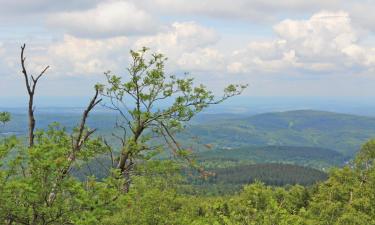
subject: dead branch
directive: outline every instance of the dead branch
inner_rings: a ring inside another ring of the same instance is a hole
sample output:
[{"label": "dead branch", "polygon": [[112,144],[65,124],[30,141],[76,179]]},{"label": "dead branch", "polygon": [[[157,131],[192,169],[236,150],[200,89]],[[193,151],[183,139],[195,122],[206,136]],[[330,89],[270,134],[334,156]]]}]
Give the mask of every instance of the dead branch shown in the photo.
[{"label": "dead branch", "polygon": [[48,203],[50,205],[52,204],[56,197],[56,193],[57,187],[60,181],[64,179],[71,169],[74,162],[75,162],[77,153],[81,150],[83,146],[87,141],[92,134],[96,131],[96,129],[88,130],[85,133],[86,122],[90,112],[91,112],[94,107],[102,101],[102,99],[98,99],[99,92],[98,88],[97,90],[96,88],[94,97],[91,100],[89,104],[83,113],[76,137],[75,138],[73,134],[72,136],[72,149],[67,159],[68,161],[68,165],[60,171],[60,175],[57,180],[54,184],[51,193],[49,194]]},{"label": "dead branch", "polygon": [[34,144],[34,132],[35,128],[34,105],[34,97],[37,84],[39,80],[45,73],[49,68],[49,66],[46,66],[39,74],[36,78],[33,75],[29,75],[26,69],[25,63],[26,59],[24,55],[26,44],[21,45],[21,59],[22,73],[24,76],[27,91],[29,96],[28,113],[29,125],[28,123],[29,133],[29,147],[32,147]]}]

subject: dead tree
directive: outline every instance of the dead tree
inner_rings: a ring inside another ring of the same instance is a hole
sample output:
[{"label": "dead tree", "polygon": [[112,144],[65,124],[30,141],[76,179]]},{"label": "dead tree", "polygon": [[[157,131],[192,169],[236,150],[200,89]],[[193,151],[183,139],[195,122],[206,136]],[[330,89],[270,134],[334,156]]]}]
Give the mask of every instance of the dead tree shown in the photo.
[{"label": "dead tree", "polygon": [[26,46],[24,43],[21,47],[21,60],[22,72],[24,76],[25,81],[27,90],[29,96],[28,109],[28,121],[29,119],[28,127],[29,131],[28,132],[29,143],[29,147],[32,147],[34,144],[34,132],[35,128],[34,105],[34,97],[37,84],[39,80],[45,73],[48,70],[49,66],[47,66],[40,72],[38,76],[34,77],[33,75],[29,75],[26,69],[25,63],[26,59],[24,55],[25,50]]}]

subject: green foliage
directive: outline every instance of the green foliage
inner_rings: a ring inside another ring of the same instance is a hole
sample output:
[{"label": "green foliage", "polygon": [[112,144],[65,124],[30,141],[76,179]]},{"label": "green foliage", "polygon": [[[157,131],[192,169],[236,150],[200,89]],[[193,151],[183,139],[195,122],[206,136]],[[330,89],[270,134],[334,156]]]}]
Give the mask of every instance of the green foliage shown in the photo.
[{"label": "green foliage", "polygon": [[326,174],[318,170],[294,165],[280,164],[259,164],[239,166],[212,170],[215,175],[210,178],[210,182],[217,183],[226,183],[243,185],[255,182],[257,180],[261,181],[269,185],[279,186],[299,184],[302,185],[311,185],[319,181],[325,180],[328,176]]},{"label": "green foliage", "polygon": [[[3,185],[0,186],[0,220],[8,222],[11,218],[14,224],[74,224],[107,224],[111,225],[134,224],[261,224],[299,225],[354,224],[375,224],[375,168],[371,162],[374,158],[372,154],[375,149],[374,141],[367,142],[358,154],[356,164],[331,171],[327,180],[310,187],[297,186],[273,187],[257,182],[247,185],[237,194],[212,197],[184,194],[179,191],[184,188],[179,165],[172,161],[158,160],[141,163],[135,168],[130,191],[125,194],[119,191],[122,182],[110,176],[100,181],[89,177],[81,181],[69,175],[54,187],[58,178],[58,171],[66,165],[66,155],[69,150],[69,135],[62,129],[54,124],[48,131],[38,131],[35,147],[28,150],[14,137],[3,139],[0,146],[0,156],[2,160],[0,178]],[[79,154],[80,161],[85,161],[104,151],[98,139],[92,139],[84,151],[91,154]],[[57,196],[52,203],[48,203],[48,198],[54,188]]]},{"label": "green foliage", "polygon": [[353,157],[362,144],[371,138],[375,136],[375,119],[370,117],[348,115],[344,114],[325,112],[306,110],[295,111],[268,113],[261,114],[249,117],[245,117],[232,119],[221,119],[195,125],[188,129],[187,133],[191,133],[199,137],[203,143],[213,143],[217,148],[228,147],[235,148],[251,146],[264,146],[268,145],[279,146],[298,146],[321,147],[334,150],[346,156]]},{"label": "green foliage", "polygon": [[[263,114],[249,117],[245,114],[232,115],[198,114],[195,120],[181,133],[176,136],[182,146],[196,145],[197,140],[191,138],[197,136],[200,143],[211,143],[217,154],[211,153],[219,158],[221,154],[230,159],[238,154],[253,162],[271,162],[296,163],[316,168],[328,168],[332,166],[342,166],[343,162],[348,161],[365,141],[375,136],[375,120],[368,117],[309,111],[291,112]],[[57,121],[66,126],[68,131],[73,128],[80,115],[73,111],[56,111],[52,113],[40,113],[35,116],[38,120],[37,127],[45,128],[52,122]],[[109,139],[111,144],[119,142],[111,136],[114,131],[118,133],[119,129],[114,130],[112,125],[116,123],[116,117],[111,113],[96,113],[90,116],[89,126],[97,128],[99,133]],[[12,115],[12,120],[3,129],[0,125],[1,131],[15,132],[21,135],[27,133],[26,118],[24,114],[16,113]],[[237,152],[230,157],[231,152],[222,149],[227,147],[231,148]],[[278,148],[263,150],[263,146],[271,146],[282,146]],[[152,138],[154,142],[161,143],[163,139]],[[292,127],[288,127],[290,121],[295,121]],[[298,147],[293,150],[290,146]],[[164,108],[163,104],[157,105]],[[346,152],[351,152],[347,156]]]},{"label": "green foliage", "polygon": [[[241,190],[243,186],[259,181],[267,185],[276,186],[281,186],[285,187],[298,184],[305,186],[312,186],[327,179],[327,174],[321,171],[311,168],[293,165],[273,163],[268,163],[266,164],[240,165],[222,168],[212,168],[207,171],[213,174],[205,179],[195,176],[187,175],[186,184],[179,189],[181,193],[185,193],[194,195],[211,196],[219,196],[237,193]],[[193,172],[189,172],[189,173],[193,174]]]},{"label": "green foliage", "polygon": [[[302,224],[311,225],[371,224],[375,224],[374,202],[375,198],[375,170],[372,166],[367,168],[347,166],[341,169],[335,169],[330,172],[328,180],[309,188],[302,187],[298,185],[279,188],[270,187],[258,182],[248,185],[238,194],[214,197],[194,196],[178,194],[173,188],[160,187],[146,177],[141,177],[128,196],[128,205],[124,206],[119,212],[109,218],[106,222],[113,225],[118,224],[238,224],[271,225],[275,224],[284,225],[298,225]],[[372,145],[369,143],[364,146]]]},{"label": "green foliage", "polygon": [[7,122],[9,122],[11,120],[11,116],[10,113],[6,112],[0,112],[0,122],[4,124]]},{"label": "green foliage", "polygon": [[245,165],[259,163],[276,163],[293,164],[316,168],[321,170],[325,170],[333,166],[340,166],[344,164],[346,157],[339,153],[333,150],[316,147],[292,146],[248,146],[244,147],[231,149],[213,149],[202,151],[197,154],[199,160],[205,163],[209,167],[216,167],[223,168],[232,166]]},{"label": "green foliage", "polygon": [[[202,85],[194,86],[192,79],[164,75],[165,56],[155,53],[146,59],[147,47],[137,52],[131,51],[133,63],[128,70],[129,76],[127,80],[107,73],[109,86],[95,85],[96,94],[85,112],[79,127],[69,127],[70,132],[54,123],[44,130],[37,130],[33,144],[26,147],[23,139],[14,136],[2,137],[0,143],[0,224],[15,225],[24,224],[28,225],[67,224],[87,225],[102,224],[115,225],[132,224],[186,224],[201,225],[205,224],[248,225],[375,225],[375,140],[369,141],[361,149],[352,163],[342,168],[335,168],[330,171],[327,179],[309,187],[304,187],[297,184],[280,187],[270,186],[258,181],[252,182],[258,178],[279,182],[272,174],[277,174],[280,179],[301,180],[322,175],[319,171],[299,167],[270,164],[262,165],[243,165],[233,168],[215,168],[216,176],[207,179],[222,179],[222,183],[252,181],[237,194],[225,194],[213,197],[189,194],[189,188],[181,174],[180,163],[168,160],[152,160],[153,156],[165,150],[158,143],[153,146],[152,135],[161,135],[175,156],[186,159],[191,165],[196,164],[189,149],[183,148],[174,138],[174,132],[181,130],[187,121],[210,105],[219,103],[232,96],[239,94],[246,86],[229,85],[224,91],[224,95],[218,99]],[[240,125],[233,130],[236,121],[220,123],[222,129],[216,129],[216,139],[231,132],[247,130],[246,135],[255,134],[260,143],[298,143],[301,136],[318,145],[333,134],[321,131],[335,125],[344,137],[353,137],[335,146],[345,146],[343,153],[352,154],[349,149],[371,133],[361,134],[355,129],[347,133],[341,122],[349,117],[342,114],[339,120],[332,119],[332,114],[324,115],[327,120],[321,122],[315,114],[322,116],[320,112],[307,112],[308,118],[296,116],[296,111],[282,115],[266,114],[249,120],[249,124],[239,121]],[[113,153],[111,146],[100,138],[94,138],[90,136],[95,130],[88,129],[85,124],[89,111],[102,100],[97,99],[98,91],[109,98],[112,108],[120,113],[123,120],[119,126],[124,132],[118,158],[111,157],[111,166],[99,179],[91,175],[75,176],[74,170],[80,170],[82,165],[89,165],[109,152]],[[297,161],[300,148],[279,148],[275,154],[285,154],[290,157],[297,155],[293,160]],[[367,118],[356,121],[349,127],[368,126],[372,120]],[[0,123],[9,122],[11,116],[7,113],[0,113]],[[233,141],[248,141],[240,135],[234,135]],[[326,157],[337,157],[331,152],[320,159],[329,161]],[[320,154],[310,153],[306,157],[319,158]],[[132,188],[124,190],[124,185],[132,181]],[[253,151],[259,159],[263,152]],[[236,159],[245,155],[240,151]],[[269,133],[265,134],[262,129],[269,129]],[[302,176],[289,178],[290,174]],[[289,134],[283,134],[286,128]],[[165,107],[160,106],[165,102]]]},{"label": "green foliage", "polygon": [[147,128],[154,126],[157,128],[162,123],[172,129],[182,127],[181,122],[190,120],[195,115],[202,110],[212,104],[217,104],[232,96],[240,94],[247,85],[230,85],[224,89],[224,94],[222,98],[216,99],[212,92],[203,85],[194,86],[194,82],[193,78],[178,78],[173,75],[166,75],[164,69],[167,58],[164,55],[155,53],[151,55],[149,60],[146,59],[148,48],[144,48],[138,51],[131,51],[131,55],[133,61],[131,66],[128,70],[129,78],[122,79],[122,77],[106,73],[108,84],[107,86],[102,86],[103,94],[109,98],[113,104],[110,107],[122,112],[128,122],[128,127],[135,131],[138,125],[147,125]]},{"label": "green foliage", "polygon": [[[120,139],[121,143],[120,149],[113,152],[120,152],[117,168],[128,184],[124,184],[124,191],[128,191],[129,187],[131,172],[134,166],[143,160],[148,160],[159,153],[167,149],[171,150],[171,155],[178,159],[182,159],[189,163],[191,166],[201,170],[195,160],[191,159],[192,152],[182,147],[180,143],[175,139],[175,133],[181,131],[187,121],[191,120],[194,116],[209,106],[214,104],[218,104],[233,96],[241,94],[248,85],[230,85],[224,89],[223,97],[216,98],[214,94],[203,85],[195,85],[193,78],[184,77],[180,78],[174,75],[167,75],[165,72],[165,65],[167,58],[163,55],[158,53],[148,54],[149,49],[144,47],[138,51],[131,51],[131,61],[130,66],[127,70],[127,74],[123,77],[106,72],[107,85],[96,86],[107,99],[107,107],[117,112],[121,118],[116,123],[117,127],[122,129],[123,135],[114,135]],[[159,142],[157,143],[150,141],[155,136],[159,136]],[[162,148],[161,142],[165,143],[164,148]]]},{"label": "green foliage", "polygon": [[[6,138],[1,141],[0,148],[0,158],[6,163],[1,164],[0,183],[1,183],[0,192],[0,221],[6,221],[10,224],[97,224],[104,215],[110,214],[114,206],[115,199],[118,194],[118,180],[109,178],[102,181],[97,181],[93,178],[88,177],[83,183],[69,174],[64,175],[62,172],[71,162],[68,157],[71,150],[71,136],[57,125],[51,125],[49,129],[45,131],[41,130],[37,132],[35,145],[31,148],[27,148],[14,137]],[[103,146],[98,139],[88,140],[81,153],[76,155],[78,161],[86,161],[103,151]]]}]

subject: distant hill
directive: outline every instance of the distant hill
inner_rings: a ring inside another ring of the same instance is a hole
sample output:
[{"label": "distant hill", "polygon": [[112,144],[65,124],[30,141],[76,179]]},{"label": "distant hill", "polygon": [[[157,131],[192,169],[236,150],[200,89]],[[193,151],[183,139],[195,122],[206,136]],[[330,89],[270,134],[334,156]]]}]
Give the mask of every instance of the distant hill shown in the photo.
[{"label": "distant hill", "polygon": [[233,165],[247,164],[264,163],[285,163],[311,167],[321,169],[326,169],[333,166],[341,166],[349,159],[340,153],[333,150],[316,147],[307,147],[285,146],[270,146],[258,147],[250,146],[236,149],[217,149],[209,150],[198,153],[197,158],[207,166],[218,167],[227,167]]},{"label": "distant hill", "polygon": [[189,128],[187,133],[197,135],[203,143],[212,143],[218,148],[235,148],[252,145],[253,146],[264,146],[268,145],[279,146],[305,146],[326,148],[335,150],[347,156],[352,156],[360,147],[364,142],[371,138],[375,137],[375,118],[319,111],[305,110],[298,111],[278,112],[261,114],[239,119],[232,118],[228,119],[208,120],[208,122],[194,125]]},{"label": "distant hill", "polygon": [[[305,146],[331,149],[341,153],[347,156],[352,156],[364,142],[371,138],[375,137],[375,118],[370,117],[342,114],[329,112],[306,110],[293,111],[268,113],[249,116],[242,114],[210,114],[204,113],[200,115],[193,121],[184,134],[180,135],[181,139],[185,142],[195,142],[188,137],[198,136],[201,143],[211,143],[216,149],[227,148],[236,148],[252,146]],[[80,118],[80,110],[57,110],[55,109],[51,111],[45,110],[36,114],[37,122],[37,128],[46,128],[48,124],[56,121],[70,129],[78,123]],[[90,116],[88,126],[98,128],[99,134],[108,135],[112,132],[116,119],[115,114],[106,112],[98,112]],[[0,133],[24,135],[27,131],[27,118],[26,114],[15,113],[11,122],[4,126],[0,126]]]}]

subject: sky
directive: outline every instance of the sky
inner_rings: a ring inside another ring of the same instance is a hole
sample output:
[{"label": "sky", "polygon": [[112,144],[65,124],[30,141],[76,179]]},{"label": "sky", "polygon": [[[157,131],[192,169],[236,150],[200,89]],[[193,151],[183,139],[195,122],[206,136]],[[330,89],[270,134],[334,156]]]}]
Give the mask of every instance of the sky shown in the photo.
[{"label": "sky", "polygon": [[95,83],[104,82],[104,72],[109,71],[126,77],[130,49],[137,50],[144,46],[151,47],[151,51],[163,53],[169,58],[166,69],[168,73],[179,75],[187,72],[199,83],[203,83],[217,93],[229,83],[250,84],[243,96],[347,97],[370,98],[375,95],[375,12],[374,0],[171,0],[66,0],[62,1],[44,0],[0,0],[0,103],[4,105],[26,94],[20,67],[20,46],[26,42],[27,69],[34,75],[47,65],[51,67],[39,84],[37,95],[42,98],[71,99],[81,96],[90,96]]}]

